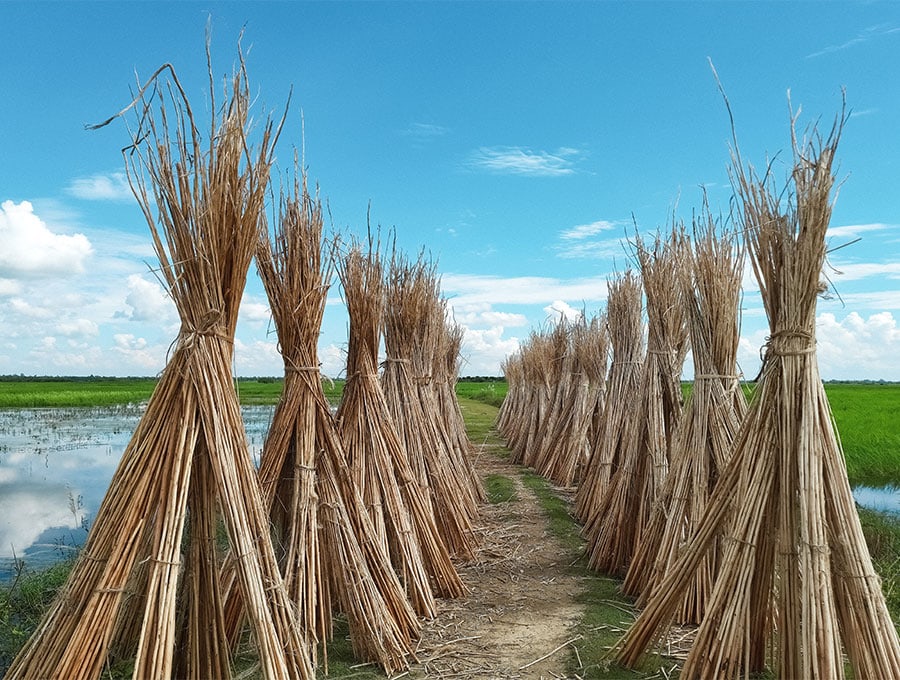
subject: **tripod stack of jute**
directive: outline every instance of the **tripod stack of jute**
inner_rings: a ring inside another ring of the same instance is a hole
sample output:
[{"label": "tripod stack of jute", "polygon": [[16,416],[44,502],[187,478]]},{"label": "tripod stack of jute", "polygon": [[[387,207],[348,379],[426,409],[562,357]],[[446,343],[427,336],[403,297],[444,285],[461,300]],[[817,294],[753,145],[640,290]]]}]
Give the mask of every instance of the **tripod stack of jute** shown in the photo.
[{"label": "tripod stack of jute", "polygon": [[371,239],[367,251],[356,243],[337,263],[350,320],[346,381],[336,418],[354,481],[361,494],[383,548],[389,553],[414,609],[420,616],[433,617],[436,612],[435,593],[442,597],[459,597],[466,591],[442,539],[429,504],[429,489],[421,486],[408,458],[405,447],[387,403],[378,375],[378,353],[384,315],[386,281],[378,243]]},{"label": "tripod stack of jute", "polygon": [[760,380],[730,460],[717,485],[702,520],[680,558],[651,594],[647,606],[623,639],[618,659],[631,666],[666,628],[694,582],[694,573],[725,527],[729,528],[719,573],[681,676],[687,678],[730,678],[763,671],[768,664],[779,678],[843,678],[847,661],[855,678],[900,678],[900,646],[860,526],[825,391],[819,375],[815,346],[816,304],[826,252],[825,235],[831,217],[832,165],[845,116],[841,115],[825,140],[814,129],[808,139],[798,140],[792,125],[794,162],[788,190],[773,187],[770,175],[759,179],[752,169],[746,170],[735,149],[732,177],[743,206],[742,219],[750,256],[770,326]]},{"label": "tripod stack of jute", "polygon": [[[239,307],[262,216],[276,131],[267,121],[255,146],[248,139],[250,95],[242,60],[223,105],[217,106],[210,90],[211,127],[203,134],[196,126],[192,109],[170,65],[160,69],[151,80],[155,97],[145,96],[149,83],[135,101],[140,112],[133,144],[125,153],[130,182],[148,223],[160,265],[158,272],[181,317],[181,329],[157,386],[116,471],[84,547],[60,595],[7,674],[8,678],[98,678],[106,665],[133,658],[133,678],[225,678],[231,675],[229,646],[224,623],[217,527],[224,523],[242,597],[264,678],[313,678],[311,657],[279,572],[231,374],[233,342]],[[166,69],[171,74],[168,83],[156,82]]]},{"label": "tripod stack of jute", "polygon": [[583,316],[569,324],[569,346],[566,366],[560,378],[564,386],[558,392],[558,405],[559,413],[554,420],[553,429],[546,438],[537,468],[542,475],[561,486],[571,486],[578,481],[589,456],[593,424],[595,418],[602,408],[608,349],[605,318],[593,317],[589,322]]},{"label": "tripod stack of jute", "polygon": [[292,193],[282,193],[278,218],[272,235],[261,229],[256,261],[269,300],[285,368],[284,387],[263,448],[259,478],[277,542],[275,547],[288,592],[300,612],[300,622],[310,639],[323,642],[332,638],[332,608],[346,613],[354,654],[359,660],[378,662],[389,674],[407,666],[421,628],[354,483],[323,387],[318,365],[317,344],[334,265],[335,244],[323,241],[323,211],[320,199],[310,195],[304,175],[302,183],[295,183]]},{"label": "tripod stack of jute", "polygon": [[640,541],[668,472],[669,451],[682,408],[680,376],[688,345],[684,306],[680,288],[673,284],[685,266],[686,241],[683,230],[674,228],[667,236],[657,235],[652,248],[646,248],[640,237],[636,239],[635,248],[647,301],[648,343],[639,386],[637,403],[633,403],[618,465],[611,477],[608,491],[600,501],[597,512],[585,525],[585,533],[589,540],[589,567],[609,574],[623,576]]},{"label": "tripod stack of jute", "polygon": [[454,455],[453,446],[439,407],[432,374],[444,324],[444,310],[435,266],[420,257],[414,262],[395,250],[389,268],[386,295],[390,303],[385,305],[384,318],[386,355],[381,383],[385,398],[428,509],[432,514],[445,545],[452,555],[465,559],[473,558],[476,542],[472,521],[477,517],[477,500],[472,490],[468,466],[460,466]]},{"label": "tripod stack of jute", "polygon": [[591,443],[591,452],[576,494],[575,514],[584,524],[589,545],[593,545],[594,534],[587,532],[589,527],[595,527],[600,520],[599,512],[608,494],[613,476],[621,463],[624,450],[627,445],[630,422],[638,402],[643,351],[642,292],[640,278],[630,270],[608,282],[607,325],[612,356],[607,387],[606,405],[594,431],[594,439]]},{"label": "tripod stack of jute", "polygon": [[[736,358],[740,334],[740,306],[744,251],[733,233],[724,233],[717,225],[705,204],[704,211],[694,220],[691,246],[678,280],[687,309],[687,321],[690,332],[694,373],[694,382],[672,444],[669,474],[624,580],[623,591],[638,598],[639,605],[643,604],[652,589],[673,565],[686,541],[696,530],[717,481],[731,455],[735,439],[746,412],[746,402],[737,371]],[[701,618],[718,572],[722,547],[721,543],[711,549],[694,575],[694,582],[687,591],[675,619],[680,623],[697,623]]]}]

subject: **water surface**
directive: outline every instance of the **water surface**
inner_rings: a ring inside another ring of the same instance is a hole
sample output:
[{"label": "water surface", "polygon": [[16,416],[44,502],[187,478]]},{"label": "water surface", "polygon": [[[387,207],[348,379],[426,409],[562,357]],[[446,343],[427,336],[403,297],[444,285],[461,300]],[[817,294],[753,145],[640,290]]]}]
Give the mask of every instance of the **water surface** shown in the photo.
[{"label": "water surface", "polygon": [[[0,580],[9,579],[14,573],[16,559],[24,559],[29,567],[38,568],[65,557],[84,542],[91,522],[97,511],[123,453],[145,409],[145,403],[122,406],[76,408],[0,409]],[[248,406],[242,408],[250,451],[256,464],[274,411],[274,406]]]}]

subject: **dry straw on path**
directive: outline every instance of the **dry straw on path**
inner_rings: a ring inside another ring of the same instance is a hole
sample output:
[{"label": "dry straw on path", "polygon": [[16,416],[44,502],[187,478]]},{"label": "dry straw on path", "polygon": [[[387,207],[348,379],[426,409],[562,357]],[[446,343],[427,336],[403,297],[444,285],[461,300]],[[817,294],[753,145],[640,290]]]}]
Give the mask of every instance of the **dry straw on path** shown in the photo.
[{"label": "dry straw on path", "polygon": [[729,678],[764,670],[769,654],[772,668],[781,678],[843,678],[848,660],[855,678],[900,678],[900,645],[863,537],[815,354],[815,313],[826,249],[825,237],[831,214],[832,164],[845,117],[841,115],[825,141],[815,132],[801,143],[792,133],[794,156],[793,181],[787,193],[774,188],[770,177],[759,178],[744,167],[736,150],[733,165],[735,182],[743,207],[743,220],[750,254],[770,326],[761,377],[730,462],[722,476],[689,546],[651,596],[647,606],[622,641],[619,660],[634,665],[672,618],[703,559],[723,527],[732,524],[722,563],[705,615],[683,669],[682,678]]},{"label": "dry straw on path", "polygon": [[[232,551],[238,556],[236,571],[264,678],[312,678],[309,650],[301,636],[276,563],[231,373],[234,329],[261,218],[276,130],[267,122],[255,147],[247,139],[250,97],[242,61],[223,106],[210,102],[213,120],[205,136],[197,129],[189,103],[170,65],[162,68],[152,78],[156,102],[142,90],[136,102],[141,113],[132,148],[125,150],[129,178],[149,225],[160,264],[159,273],[181,316],[181,329],[148,407],[123,455],[82,552],[57,600],[6,676],[10,678],[96,678],[117,658],[109,653],[113,642],[121,659],[134,658],[133,677],[150,679],[230,677],[229,649],[225,634],[216,533],[220,516]],[[156,81],[166,68],[172,76],[167,85]]]},{"label": "dry straw on path", "polygon": [[658,235],[651,250],[637,236],[635,247],[647,300],[648,340],[646,359],[643,365],[637,402],[629,419],[618,466],[611,478],[608,492],[602,500],[593,519],[586,527],[589,538],[589,566],[606,573],[623,576],[646,528],[668,471],[669,453],[676,425],[681,415],[682,399],[680,376],[688,345],[684,306],[680,288],[673,284],[685,266],[686,240],[682,229],[673,228],[667,236]]},{"label": "dry straw on path", "polygon": [[304,175],[302,184],[295,183],[292,194],[282,194],[278,219],[272,237],[262,228],[257,256],[258,269],[269,299],[285,367],[284,387],[263,449],[259,475],[264,501],[270,513],[279,561],[289,595],[299,608],[301,625],[312,640],[325,641],[332,637],[331,615],[333,607],[346,613],[352,645],[357,659],[380,663],[389,675],[407,665],[421,628],[355,486],[324,391],[318,363],[317,344],[333,267],[333,247],[323,241],[323,211],[320,199],[310,196]]},{"label": "dry straw on path", "polygon": [[592,527],[599,519],[599,510],[610,488],[610,482],[621,461],[621,457],[626,443],[630,420],[638,399],[644,341],[641,310],[642,290],[639,277],[630,270],[613,279],[608,283],[607,322],[612,357],[607,388],[606,405],[595,431],[595,437],[591,444],[591,452],[576,494],[575,515],[585,524],[585,532],[590,542],[595,533]]},{"label": "dry straw on path", "polygon": [[356,244],[339,260],[338,267],[350,319],[346,382],[337,415],[338,425],[353,476],[383,546],[389,553],[415,611],[422,616],[433,617],[436,613],[434,596],[457,597],[465,593],[465,588],[454,566],[427,504],[427,490],[420,487],[387,404],[379,381],[377,360],[385,300],[385,278],[378,245],[370,240],[368,253]]},{"label": "dry straw on path", "polygon": [[[693,389],[687,399],[683,416],[677,428],[671,452],[670,470],[648,526],[629,567],[623,586],[624,593],[638,597],[638,604],[643,604],[650,591],[672,566],[687,539],[696,530],[715,485],[731,454],[734,441],[746,411],[746,399],[739,383],[736,360],[740,331],[740,306],[744,251],[734,234],[721,231],[705,203],[703,213],[695,218],[689,257],[679,276],[690,332],[694,373]],[[675,619],[678,623],[698,623],[702,615],[719,567],[721,545],[711,549],[696,572]]]}]

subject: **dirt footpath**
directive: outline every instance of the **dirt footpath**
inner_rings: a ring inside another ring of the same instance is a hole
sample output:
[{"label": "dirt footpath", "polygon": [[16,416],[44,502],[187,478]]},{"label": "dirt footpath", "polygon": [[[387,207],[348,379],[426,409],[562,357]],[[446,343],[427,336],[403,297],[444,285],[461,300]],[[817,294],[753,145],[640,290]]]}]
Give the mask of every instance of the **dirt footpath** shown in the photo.
[{"label": "dirt footpath", "polygon": [[564,678],[571,652],[568,642],[575,636],[572,631],[581,616],[581,606],[574,600],[583,586],[567,567],[571,559],[548,529],[548,522],[533,492],[521,483],[521,469],[486,451],[479,456],[477,466],[482,479],[491,474],[504,475],[516,484],[516,499],[506,503],[486,504],[482,507],[481,545],[474,561],[460,567],[460,575],[471,592],[461,601],[440,600],[440,615],[426,625],[420,645],[420,664],[413,667],[407,677],[420,678],[500,679],[515,678]]}]

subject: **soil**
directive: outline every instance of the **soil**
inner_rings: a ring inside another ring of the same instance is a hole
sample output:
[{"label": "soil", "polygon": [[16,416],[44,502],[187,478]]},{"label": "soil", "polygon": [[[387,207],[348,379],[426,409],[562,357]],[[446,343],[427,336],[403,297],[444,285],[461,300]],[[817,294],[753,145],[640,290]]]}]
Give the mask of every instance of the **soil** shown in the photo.
[{"label": "soil", "polygon": [[566,678],[572,650],[573,628],[582,616],[582,608],[575,600],[584,585],[568,568],[572,558],[548,529],[548,521],[533,492],[521,483],[521,466],[511,464],[487,451],[478,456],[477,467],[482,478],[492,474],[504,475],[516,484],[516,497],[508,502],[482,505],[479,549],[474,560],[459,567],[460,574],[470,591],[467,597],[456,601],[441,600],[439,616],[426,624],[419,646],[419,663],[408,671],[411,678],[511,679]]}]

